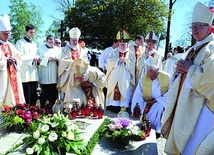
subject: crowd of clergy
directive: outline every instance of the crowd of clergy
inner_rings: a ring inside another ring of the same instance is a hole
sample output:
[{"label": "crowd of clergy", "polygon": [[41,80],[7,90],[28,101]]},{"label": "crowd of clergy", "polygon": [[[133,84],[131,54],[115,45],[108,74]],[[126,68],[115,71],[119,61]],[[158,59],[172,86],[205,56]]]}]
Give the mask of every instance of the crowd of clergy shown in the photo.
[{"label": "crowd of clergy", "polygon": [[35,106],[38,99],[37,89],[39,84],[41,91],[39,99],[41,109],[48,105],[52,108],[58,99],[61,102],[64,109],[70,108],[75,104],[88,103],[89,106],[97,106],[101,105],[107,110],[118,113],[122,107],[125,107],[130,114],[133,115],[136,107],[139,106],[141,115],[146,113],[156,133],[162,133],[167,140],[165,151],[169,154],[213,154],[214,143],[209,141],[214,135],[214,101],[214,81],[212,76],[214,71],[214,21],[213,8],[209,8],[202,3],[198,2],[194,8],[192,20],[192,30],[193,36],[196,40],[196,44],[185,51],[185,47],[179,46],[175,47],[173,53],[168,53],[165,61],[157,49],[158,38],[153,31],[148,32],[145,38],[141,35],[136,36],[135,40],[130,41],[130,34],[124,29],[119,30],[112,42],[112,46],[105,49],[99,57],[99,67],[91,66],[87,54],[84,41],[80,41],[81,32],[78,27],[71,28],[69,32],[70,41],[62,46],[61,40],[51,35],[47,35],[45,44],[38,47],[36,43],[32,40],[35,33],[35,28],[32,24],[26,25],[25,29],[26,35],[17,41],[14,45],[9,42],[10,32],[11,29],[9,16],[6,14],[0,18],[0,86],[1,90],[0,97],[0,105],[7,105],[13,107],[19,103],[25,103]]}]

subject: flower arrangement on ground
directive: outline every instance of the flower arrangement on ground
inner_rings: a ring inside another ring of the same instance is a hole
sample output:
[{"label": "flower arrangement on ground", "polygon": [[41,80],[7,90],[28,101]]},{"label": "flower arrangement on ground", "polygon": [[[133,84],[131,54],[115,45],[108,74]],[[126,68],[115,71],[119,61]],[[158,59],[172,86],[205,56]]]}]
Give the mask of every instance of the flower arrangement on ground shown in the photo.
[{"label": "flower arrangement on ground", "polygon": [[2,117],[2,121],[1,123],[2,127],[3,127],[9,130],[20,131],[22,131],[26,129],[30,126],[32,122],[38,119],[43,113],[42,109],[39,108],[35,106],[30,106],[27,104],[18,104],[14,107],[4,106],[3,107],[1,110],[0,116]]},{"label": "flower arrangement on ground", "polygon": [[72,152],[77,154],[81,154],[81,153],[85,148],[85,144],[80,136],[81,132],[76,124],[72,121],[68,119],[68,116],[65,117],[64,115],[59,112],[57,114],[53,114],[53,116],[44,116],[43,119],[38,119],[37,127],[30,135],[23,139],[24,146],[26,146],[26,152],[27,154],[31,154],[35,153],[38,155],[53,155],[62,154],[66,152]]},{"label": "flower arrangement on ground", "polygon": [[108,119],[109,122],[108,123],[105,127],[103,131],[102,130],[104,137],[105,137],[113,141],[121,143],[123,145],[128,145],[130,141],[136,141],[143,140],[145,136],[145,134],[131,119],[127,118],[124,118],[120,117],[122,118],[118,118],[112,119],[113,120]]}]

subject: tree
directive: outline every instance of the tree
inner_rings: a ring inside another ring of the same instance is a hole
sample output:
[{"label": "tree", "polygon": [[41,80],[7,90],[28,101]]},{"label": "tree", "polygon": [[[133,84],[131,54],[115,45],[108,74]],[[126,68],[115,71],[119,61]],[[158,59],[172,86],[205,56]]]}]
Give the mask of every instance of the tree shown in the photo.
[{"label": "tree", "polygon": [[172,0],[168,0],[170,1],[169,4],[168,20],[167,25],[167,34],[166,38],[165,53],[164,58],[168,57],[167,56],[167,53],[170,52],[169,49],[170,35],[170,30],[171,22],[172,10],[173,6],[177,0],[172,1],[174,0]]},{"label": "tree", "polygon": [[10,7],[10,12],[9,14],[12,28],[11,30],[11,34],[10,41],[14,43],[25,35],[25,26],[28,24],[32,24],[35,26],[36,30],[36,34],[34,38],[36,40],[41,37],[40,36],[41,32],[40,28],[41,28],[43,24],[41,7],[33,5],[33,4],[28,5],[27,3],[22,0],[10,0],[10,4],[9,9]]},{"label": "tree", "polygon": [[116,33],[123,28],[127,30],[131,34],[131,38],[134,39],[136,35],[140,34],[144,36],[150,31],[152,30],[159,36],[164,31],[165,25],[165,20],[167,16],[167,8],[163,0],[152,0],[154,1],[147,0],[141,1],[143,0],[95,0],[76,0],[75,5],[71,5],[65,12],[64,26],[71,28],[76,26],[79,27],[82,33],[82,38],[86,43],[89,46],[93,48],[98,48],[102,49],[112,44],[111,39],[116,37]]}]

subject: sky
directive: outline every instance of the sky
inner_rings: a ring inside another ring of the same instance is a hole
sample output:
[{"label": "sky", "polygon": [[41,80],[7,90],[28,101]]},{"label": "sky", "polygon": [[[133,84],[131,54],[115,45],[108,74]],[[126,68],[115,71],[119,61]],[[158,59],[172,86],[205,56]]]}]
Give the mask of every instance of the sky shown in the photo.
[{"label": "sky", "polygon": [[[177,0],[175,4],[173,6],[173,13],[171,21],[171,27],[170,32],[171,30],[170,37],[171,35],[170,40],[171,41],[173,46],[175,46],[176,40],[181,39],[184,33],[186,26],[190,21],[191,23],[191,17],[194,5],[199,1],[205,4],[206,5],[208,5],[209,0]],[[60,19],[63,19],[63,15],[60,13],[56,11],[56,5],[58,5],[52,1],[54,0],[24,0],[25,2],[34,4],[41,7],[43,11],[42,17],[44,22],[44,30],[47,30],[52,23],[54,19],[53,17],[58,18],[60,23]],[[9,12],[10,11],[8,6],[9,4],[9,0],[0,0],[0,15],[2,15]],[[160,45],[160,52],[163,52],[165,43],[163,41]],[[166,3],[169,3],[169,0],[165,0]]]}]

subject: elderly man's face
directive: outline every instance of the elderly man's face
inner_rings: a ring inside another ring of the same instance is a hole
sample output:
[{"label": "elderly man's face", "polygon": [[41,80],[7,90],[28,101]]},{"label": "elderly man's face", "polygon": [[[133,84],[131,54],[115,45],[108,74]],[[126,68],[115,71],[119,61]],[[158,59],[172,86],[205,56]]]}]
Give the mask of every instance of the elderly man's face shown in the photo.
[{"label": "elderly man's face", "polygon": [[147,42],[147,47],[150,51],[151,50],[155,49],[155,43],[151,42]]},{"label": "elderly man's face", "polygon": [[124,42],[120,42],[119,45],[120,52],[126,52],[128,47],[128,43]]},{"label": "elderly man's face", "polygon": [[159,73],[160,72],[153,71],[149,71],[148,69],[147,74],[147,76],[151,79],[149,80],[153,80],[152,81],[156,79]]},{"label": "elderly man's face", "polygon": [[70,38],[70,42],[72,46],[77,46],[79,39],[77,38]]},{"label": "elderly man's face", "polygon": [[191,28],[193,37],[197,40],[195,41],[200,41],[204,39],[210,34],[209,25],[205,23],[203,23],[195,22],[194,24],[193,22]]},{"label": "elderly man's face", "polygon": [[7,41],[9,39],[11,32],[9,31],[0,31],[0,39],[3,41]]}]

